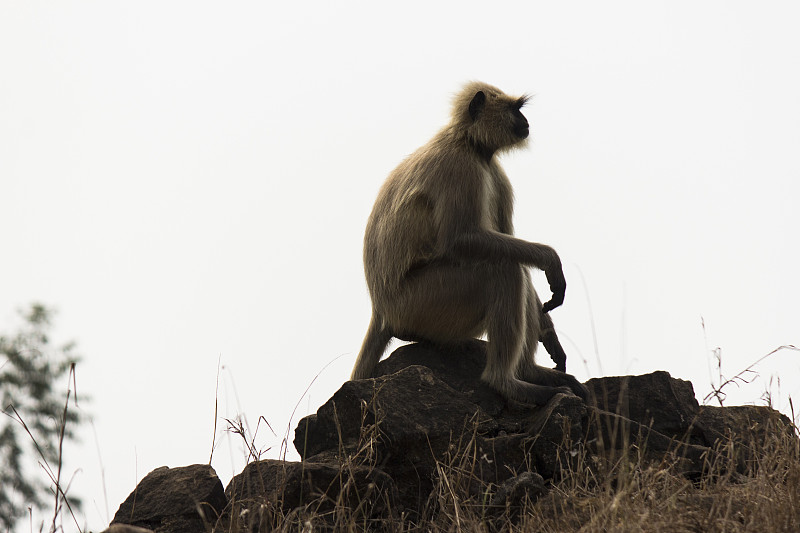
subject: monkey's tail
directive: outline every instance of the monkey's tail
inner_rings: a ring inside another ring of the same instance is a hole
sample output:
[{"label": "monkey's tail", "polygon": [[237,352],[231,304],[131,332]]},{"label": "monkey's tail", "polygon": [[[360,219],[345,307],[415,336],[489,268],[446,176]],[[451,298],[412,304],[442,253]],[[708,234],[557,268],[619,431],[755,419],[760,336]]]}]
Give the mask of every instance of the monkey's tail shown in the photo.
[{"label": "monkey's tail", "polygon": [[554,329],[550,329],[545,331],[541,339],[541,341],[551,358],[556,364],[556,370],[563,372],[566,372],[566,354]]},{"label": "monkey's tail", "polygon": [[364,379],[370,378],[377,364],[384,352],[393,335],[383,324],[383,320],[377,313],[373,312],[369,327],[351,375],[351,380]]}]

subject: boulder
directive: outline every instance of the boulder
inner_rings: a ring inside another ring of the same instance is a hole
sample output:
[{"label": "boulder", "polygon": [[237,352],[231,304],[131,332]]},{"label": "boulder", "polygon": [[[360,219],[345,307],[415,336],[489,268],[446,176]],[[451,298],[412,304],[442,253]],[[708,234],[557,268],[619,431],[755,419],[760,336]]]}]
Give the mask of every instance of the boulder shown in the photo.
[{"label": "boulder", "polygon": [[[740,474],[749,475],[758,471],[759,457],[782,439],[796,440],[794,426],[788,417],[766,406],[756,406],[750,405],[725,407],[711,406],[702,406],[699,411],[696,426],[708,446],[724,456],[732,454],[736,470]],[[776,434],[780,439],[775,439]]]},{"label": "boulder", "polygon": [[177,468],[159,467],[147,475],[121,505],[114,517],[111,526],[126,524],[152,530],[156,533],[197,533],[214,524],[227,505],[227,500],[223,487],[214,470],[210,465],[194,465]]},{"label": "boulder", "polygon": [[485,368],[487,342],[479,340],[472,339],[447,347],[438,347],[428,343],[416,343],[399,347],[387,358],[379,362],[374,372],[375,377],[388,376],[410,366],[419,365],[430,369],[439,380],[443,381],[470,401],[479,406],[489,415],[498,416],[506,406],[506,400],[479,378]]},{"label": "boulder", "polygon": [[263,460],[248,464],[241,474],[234,477],[228,485],[225,492],[233,511],[231,515],[237,517],[240,526],[246,526],[246,531],[258,531],[269,530],[279,525],[275,520],[296,509],[303,509],[307,515],[315,517],[334,514],[343,509],[356,510],[348,518],[361,522],[391,519],[396,505],[396,490],[393,479],[379,469],[339,462],[329,456],[329,462],[290,462],[278,460]]},{"label": "boulder", "polygon": [[378,427],[382,428],[378,436],[384,444],[383,451],[415,461],[430,457],[430,446],[419,442],[423,434],[435,451],[443,451],[450,443],[453,427],[457,427],[459,433],[466,427],[476,423],[481,433],[495,430],[496,423],[465,395],[438,379],[430,368],[414,365],[380,378],[347,382],[314,414],[299,421],[293,444],[303,459],[332,449],[357,447],[359,442],[370,437],[369,431]]},{"label": "boulder", "polygon": [[766,406],[750,406],[704,406],[700,407],[697,419],[697,427],[707,446],[712,446],[732,440],[738,443],[749,446],[755,444],[763,447],[768,438],[777,432],[791,436],[792,422],[788,417]]},{"label": "boulder", "polygon": [[621,416],[668,437],[682,440],[687,438],[693,444],[706,445],[705,441],[698,436],[694,426],[699,412],[699,407],[691,382],[673,378],[666,371],[657,371],[646,375],[596,378],[588,380],[585,384],[590,392],[590,399],[598,409]]},{"label": "boulder", "polygon": [[393,478],[400,489],[401,500],[415,507],[425,500],[431,487],[431,480],[439,459],[444,458],[465,433],[491,434],[497,431],[497,423],[464,395],[437,378],[431,369],[413,364],[390,375],[372,379],[346,382],[316,413],[300,421],[295,433],[294,445],[304,460],[315,461],[314,457],[324,452],[348,455],[358,463],[381,468]]},{"label": "boulder", "polygon": [[472,493],[482,494],[521,472],[534,471],[548,479],[554,477],[569,456],[560,452],[567,443],[579,444],[584,439],[587,414],[585,403],[573,395],[557,394],[546,406],[534,407],[507,401],[479,380],[485,363],[486,342],[470,341],[456,347],[444,349],[421,343],[403,346],[377,366],[376,378],[345,383],[316,413],[300,421],[295,432],[294,445],[304,459],[315,460],[319,453],[339,453],[378,467],[390,475],[397,485],[400,501],[406,510],[419,513],[426,503],[437,476],[469,457],[469,469],[475,477],[468,483]]}]

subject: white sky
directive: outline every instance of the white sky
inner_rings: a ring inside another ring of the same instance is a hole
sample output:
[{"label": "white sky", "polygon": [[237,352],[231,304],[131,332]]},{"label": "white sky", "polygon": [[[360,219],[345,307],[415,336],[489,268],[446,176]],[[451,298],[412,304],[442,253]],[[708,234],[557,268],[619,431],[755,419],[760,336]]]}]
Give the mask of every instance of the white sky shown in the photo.
[{"label": "white sky", "polygon": [[[139,479],[154,468],[207,462],[211,451],[218,360],[220,364],[219,417],[245,416],[253,430],[262,415],[278,434],[260,428],[257,443],[275,458],[297,402],[291,431],[299,417],[314,411],[347,379],[371,311],[360,264],[363,230],[377,190],[388,172],[447,121],[450,97],[466,79],[481,79],[510,92],[536,95],[526,112],[532,127],[532,146],[503,159],[517,197],[515,225],[519,237],[554,245],[564,261],[568,299],[552,314],[568,353],[568,368],[580,378],[661,370],[693,382],[699,400],[710,390],[711,348],[722,347],[724,370],[729,377],[781,344],[800,344],[799,232],[800,162],[800,5],[793,2],[400,2],[388,7],[376,2],[49,2],[0,0],[0,329],[13,330],[16,309],[36,300],[58,307],[58,337],[77,340],[84,359],[78,370],[79,394],[90,396],[97,444],[88,426],[81,444],[68,449],[67,471],[79,470],[71,491],[86,498],[85,521],[95,531],[103,528]],[[772,375],[776,404],[788,412],[787,397],[800,395],[800,354],[783,350],[762,365],[756,383],[731,392],[732,403],[758,402]],[[225,484],[244,465],[242,447],[219,420],[213,464]]]}]

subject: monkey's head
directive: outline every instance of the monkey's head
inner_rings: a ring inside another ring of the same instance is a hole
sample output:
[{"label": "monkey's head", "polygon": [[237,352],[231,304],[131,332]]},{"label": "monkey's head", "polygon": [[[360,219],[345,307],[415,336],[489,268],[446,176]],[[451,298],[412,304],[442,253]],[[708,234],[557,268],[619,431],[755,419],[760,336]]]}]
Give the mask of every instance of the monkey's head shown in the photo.
[{"label": "monkey's head", "polygon": [[497,88],[483,82],[470,82],[454,97],[452,116],[452,124],[459,132],[464,134],[469,142],[484,154],[490,156],[497,152],[524,145],[529,134],[529,123],[520,110],[530,98],[528,96],[514,97],[507,95]]}]

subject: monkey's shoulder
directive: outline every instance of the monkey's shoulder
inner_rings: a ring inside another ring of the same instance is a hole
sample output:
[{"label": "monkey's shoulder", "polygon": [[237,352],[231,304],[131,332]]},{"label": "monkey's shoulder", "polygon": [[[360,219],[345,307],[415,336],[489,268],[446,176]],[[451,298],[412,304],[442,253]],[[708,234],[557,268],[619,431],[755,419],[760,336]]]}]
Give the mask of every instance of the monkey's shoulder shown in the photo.
[{"label": "monkey's shoulder", "polygon": [[465,193],[477,193],[485,180],[493,180],[496,164],[488,164],[482,161],[471,151],[450,146],[443,147],[433,141],[412,154],[393,171],[388,181],[392,182],[394,187],[423,192],[433,196],[461,191]]}]

